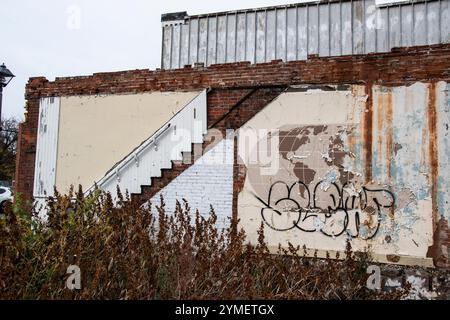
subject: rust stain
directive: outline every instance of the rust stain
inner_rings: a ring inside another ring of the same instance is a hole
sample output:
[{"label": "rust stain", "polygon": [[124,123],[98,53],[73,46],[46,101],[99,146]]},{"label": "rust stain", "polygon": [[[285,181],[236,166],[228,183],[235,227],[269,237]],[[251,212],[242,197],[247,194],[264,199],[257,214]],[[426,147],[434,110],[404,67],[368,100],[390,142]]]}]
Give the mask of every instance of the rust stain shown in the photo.
[{"label": "rust stain", "polygon": [[[352,95],[354,99],[353,102],[351,112],[351,119],[354,123],[357,106],[355,99],[359,95],[359,91],[357,87],[356,86],[352,86]],[[354,157],[355,155],[356,137],[354,133],[352,132],[348,137],[348,148],[351,157]]]},{"label": "rust stain", "polygon": [[383,147],[383,141],[384,135],[383,136],[384,121],[383,123],[384,117],[384,103],[385,105],[384,99],[385,101],[384,93],[378,93],[377,100],[378,104],[377,109],[377,146],[378,156],[377,160],[380,161],[381,159]]},{"label": "rust stain", "polygon": [[440,267],[444,267],[448,268],[450,266],[449,257],[449,248],[446,244],[450,238],[450,231],[448,225],[448,221],[442,217],[441,217],[434,230],[433,237],[433,245],[429,247],[427,253],[427,257],[432,258],[435,266]]},{"label": "rust stain", "polygon": [[393,108],[392,103],[393,99],[391,90],[390,92],[389,90],[387,94],[386,109],[386,160],[388,172],[387,171],[389,179],[391,178],[391,170],[390,172],[392,158],[393,156]]},{"label": "rust stain", "polygon": [[389,262],[398,263],[400,260],[400,256],[396,255],[388,255],[390,254],[386,255],[386,257]]},{"label": "rust stain", "polygon": [[[387,94],[386,105],[386,112],[385,116],[386,120],[386,157],[387,175],[390,183],[392,179],[391,173],[391,163],[393,155],[394,148],[393,143],[393,107],[392,103],[393,103],[392,91],[388,90]],[[395,216],[395,209],[393,205],[389,211],[389,215],[392,220]],[[396,185],[394,184],[391,183],[391,185]]]},{"label": "rust stain", "polygon": [[364,114],[364,126],[363,124],[364,132],[364,143],[363,148],[364,146],[365,166],[365,171],[366,183],[371,182],[372,178],[372,140],[373,118],[373,100],[372,87],[372,83],[368,83],[365,88],[365,92],[368,97],[366,105],[366,111]]},{"label": "rust stain", "polygon": [[348,135],[348,149],[351,157],[354,158],[355,156],[356,138],[355,134],[352,131],[352,133]]},{"label": "rust stain", "polygon": [[[420,165],[423,169],[427,167],[429,163],[428,161],[430,157],[429,156],[429,145],[428,143],[430,131],[428,126],[423,126],[422,131],[421,151]],[[429,118],[428,115],[427,118]]]},{"label": "rust stain", "polygon": [[436,83],[430,83],[428,89],[428,118],[429,140],[429,148],[430,170],[430,181],[432,201],[433,222],[433,226],[435,225],[436,219],[438,215],[438,205],[437,201],[438,185],[438,151],[437,122],[436,99]]}]

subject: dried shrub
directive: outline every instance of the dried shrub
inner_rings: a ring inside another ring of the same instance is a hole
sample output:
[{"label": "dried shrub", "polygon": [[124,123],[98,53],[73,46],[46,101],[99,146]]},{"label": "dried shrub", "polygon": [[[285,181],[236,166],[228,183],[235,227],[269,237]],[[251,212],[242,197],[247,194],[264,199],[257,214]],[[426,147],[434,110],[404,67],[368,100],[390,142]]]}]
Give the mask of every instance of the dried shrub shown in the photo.
[{"label": "dried shrub", "polygon": [[[392,292],[373,291],[366,288],[367,275],[366,270],[370,257],[368,253],[354,255],[349,244],[343,260],[308,258],[304,256],[305,248],[280,248],[278,254],[270,254],[264,239],[264,225],[259,231],[258,243],[254,245],[246,244],[244,231],[237,229],[238,221],[232,221],[227,229],[217,229],[216,224],[217,217],[212,207],[206,218],[196,211],[193,215],[187,201],[178,202],[174,213],[167,214],[163,198],[155,213],[149,208],[139,206],[121,193],[115,206],[110,195],[98,191],[85,198],[81,189],[76,193],[70,191],[68,195],[57,194],[47,201],[48,218],[44,221],[38,218],[37,213],[24,210],[19,198],[0,220],[0,299],[257,299],[399,299],[407,294],[406,289]],[[66,287],[68,265],[78,265],[81,271],[81,290],[71,290]]]}]

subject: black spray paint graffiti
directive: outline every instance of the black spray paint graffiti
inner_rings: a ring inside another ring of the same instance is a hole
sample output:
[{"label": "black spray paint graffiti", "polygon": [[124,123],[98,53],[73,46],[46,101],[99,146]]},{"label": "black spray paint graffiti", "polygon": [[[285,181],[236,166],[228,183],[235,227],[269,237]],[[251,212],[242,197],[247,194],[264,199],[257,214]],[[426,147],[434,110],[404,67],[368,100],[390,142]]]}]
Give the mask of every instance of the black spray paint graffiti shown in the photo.
[{"label": "black spray paint graffiti", "polygon": [[267,202],[254,195],[264,206],[261,211],[262,218],[269,227],[277,231],[286,231],[296,229],[309,233],[320,231],[324,235],[330,237],[338,237],[346,233],[351,238],[371,239],[376,236],[381,224],[383,209],[394,208],[395,197],[389,190],[381,189],[370,189],[363,186],[358,192],[353,184],[347,183],[340,187],[335,183],[323,181],[316,184],[312,193],[312,197],[308,186],[302,182],[295,183],[290,186],[284,182],[278,181],[272,185],[269,191]]}]

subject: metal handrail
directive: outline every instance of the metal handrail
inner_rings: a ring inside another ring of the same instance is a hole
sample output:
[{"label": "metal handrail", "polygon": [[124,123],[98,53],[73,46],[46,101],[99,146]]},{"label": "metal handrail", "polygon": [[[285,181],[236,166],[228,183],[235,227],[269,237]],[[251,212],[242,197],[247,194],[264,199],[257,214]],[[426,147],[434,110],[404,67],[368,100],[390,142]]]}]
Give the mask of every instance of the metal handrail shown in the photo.
[{"label": "metal handrail", "polygon": [[[172,123],[173,123],[175,118],[184,112],[201,94],[201,93],[186,104],[186,106],[174,114],[170,120],[169,120],[149,138],[145,140],[125,157],[114,165],[101,179],[88,189],[85,193],[87,195],[94,191],[97,187],[102,185],[108,182],[111,178],[115,176],[119,176],[120,170],[127,166],[130,162],[134,161],[138,161],[139,155],[149,147],[156,143],[159,139],[173,127]],[[210,92],[207,88],[205,92]]]},{"label": "metal handrail", "polygon": [[[152,145],[157,142],[157,140],[171,128],[171,123],[168,123],[161,128],[153,135],[142,143],[122,160],[118,162],[106,173],[104,177],[99,180],[96,185],[101,185],[106,182],[115,175],[123,168],[138,157],[142,152]],[[86,191],[86,194],[91,193],[95,189],[95,185],[94,185]]]}]

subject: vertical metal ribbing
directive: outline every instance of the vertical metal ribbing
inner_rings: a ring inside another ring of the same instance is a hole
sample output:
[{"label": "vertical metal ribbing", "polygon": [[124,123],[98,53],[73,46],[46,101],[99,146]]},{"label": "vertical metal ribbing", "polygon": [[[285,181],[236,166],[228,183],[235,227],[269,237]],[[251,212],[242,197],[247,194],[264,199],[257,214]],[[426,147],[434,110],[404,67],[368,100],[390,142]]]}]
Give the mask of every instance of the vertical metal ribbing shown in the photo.
[{"label": "vertical metal ribbing", "polygon": [[254,31],[254,63],[257,63],[257,11],[255,11],[254,14],[255,15],[254,20],[255,24]]},{"label": "vertical metal ribbing", "polygon": [[248,29],[247,12],[245,12],[244,19],[244,35],[245,33],[244,42],[244,60],[247,61],[247,40],[248,36],[247,34],[248,32],[247,27]]},{"label": "vertical metal ribbing", "polygon": [[309,5],[306,5],[306,58],[308,58],[309,52],[309,30],[310,26],[309,21]]},{"label": "vertical metal ribbing", "polygon": [[55,161],[55,170],[54,183],[56,186],[56,174],[58,171],[57,154],[58,156],[59,144],[58,142],[59,138],[60,127],[61,125],[59,119],[60,119],[61,107],[61,98],[59,98],[58,101],[58,120],[56,132],[57,133],[56,142],[57,142],[55,148],[56,148]]},{"label": "vertical metal ribbing", "polygon": [[205,67],[209,66],[208,65],[209,46],[209,16],[207,16],[206,19],[206,50],[205,63]]},{"label": "vertical metal ribbing", "polygon": [[298,42],[298,31],[299,27],[298,10],[298,6],[295,6],[295,45],[295,60],[297,60],[299,59],[298,54],[299,43]]},{"label": "vertical metal ribbing", "polygon": [[328,4],[328,56],[331,56],[331,4]]},{"label": "vertical metal ribbing", "polygon": [[181,52],[182,36],[182,24],[179,24],[179,39],[178,43],[179,41],[178,56],[178,68],[181,68]]},{"label": "vertical metal ribbing", "polygon": [[351,27],[350,25],[351,35],[351,53],[353,56],[354,52],[354,23],[353,18],[354,20],[353,0],[351,0],[350,2],[351,16],[350,21]]},{"label": "vertical metal ribbing", "polygon": [[188,46],[187,51],[188,49],[188,54],[187,58],[188,60],[188,64],[191,64],[191,56],[190,51],[191,35],[191,20],[189,17],[188,22]]},{"label": "vertical metal ribbing", "polygon": [[172,53],[173,47],[173,25],[171,25],[170,28],[170,54],[169,69],[172,69],[173,67],[173,61],[172,57],[173,51]]},{"label": "vertical metal ribbing", "polygon": [[164,65],[164,58],[166,53],[167,55],[167,49],[166,47],[164,52],[164,44],[165,34],[164,30],[165,28],[163,25],[162,30],[162,37],[161,46],[161,50],[163,54],[161,56],[161,67],[164,69],[166,69],[167,66]]},{"label": "vertical metal ribbing", "polygon": [[442,41],[442,9],[442,5],[441,0],[439,0],[438,3],[438,17],[439,33],[438,38],[440,44]]},{"label": "vertical metal ribbing", "polygon": [[426,43],[424,44],[429,44],[429,40],[428,29],[429,31],[428,25],[429,21],[428,20],[428,2],[425,2],[425,27],[426,39]]},{"label": "vertical metal ribbing", "polygon": [[196,50],[196,63],[199,63],[199,54],[200,38],[200,19],[197,19],[197,33]]},{"label": "vertical metal ribbing", "polygon": [[238,60],[237,55],[237,36],[238,20],[238,15],[236,12],[235,19],[235,36],[234,34],[235,40],[234,42],[235,46],[234,59],[237,63]]},{"label": "vertical metal ribbing", "polygon": [[363,54],[367,53],[366,52],[366,2],[364,1],[362,2],[363,10],[362,25],[363,37],[362,42],[363,40]]},{"label": "vertical metal ribbing", "polygon": [[401,4],[397,7],[399,7],[399,11],[400,23],[399,22],[400,28],[400,41],[399,45],[402,46],[403,46],[403,34],[402,36],[403,28],[403,19],[402,15],[403,15],[402,11],[402,7]]},{"label": "vertical metal ribbing", "polygon": [[[226,13],[222,15],[214,14],[210,16],[191,17],[187,16],[184,21],[167,21],[162,29],[162,42],[163,52],[161,58],[162,67],[168,69],[181,68],[188,63],[203,62],[207,65],[244,60],[254,63],[267,62],[274,54],[276,59],[288,61],[302,59],[303,50],[306,41],[306,56],[317,50],[323,56],[364,53],[370,52],[375,44],[375,52],[385,51],[397,46],[409,46],[423,44],[440,43],[446,39],[441,25],[445,23],[445,1],[435,0],[431,4],[426,1],[421,1],[376,7],[374,14],[379,16],[378,24],[375,29],[369,29],[368,22],[373,17],[369,15],[373,1],[350,0],[345,1],[310,3]],[[212,28],[213,19],[216,19],[215,42],[209,43],[214,35]],[[420,25],[419,15],[425,14],[425,26]],[[303,21],[306,16],[306,39],[303,38]],[[234,35],[234,49],[229,41],[233,41],[233,22],[235,26]],[[196,32],[192,24],[196,20],[199,25]],[[315,34],[312,29],[316,22],[318,30]],[[254,25],[251,24],[251,14],[255,18]],[[347,45],[351,45],[351,52],[347,51]],[[405,33],[410,32],[411,42]],[[207,57],[201,58],[204,49]],[[239,32],[238,23],[244,29]],[[426,33],[422,44],[422,32]],[[230,21],[232,16],[236,18],[234,22]],[[394,25],[398,19],[400,26]],[[326,26],[328,31],[322,34]],[[281,45],[285,45],[281,53]],[[351,5],[350,12],[346,10]],[[317,9],[317,14],[311,11]],[[220,24],[225,22],[225,28]],[[197,31],[197,41],[194,40]],[[323,46],[329,46],[326,51]],[[194,58],[197,49],[197,59]],[[220,43],[224,38],[225,44]],[[206,46],[202,41],[206,39]],[[313,47],[317,40],[317,47]],[[306,14],[302,15],[305,8]],[[252,47],[254,52],[249,52]],[[437,24],[438,30],[434,30]]]},{"label": "vertical metal ribbing", "polygon": [[317,55],[321,56],[320,55],[320,38],[321,40],[320,33],[320,14],[320,6],[318,2],[317,7],[317,40]]},{"label": "vertical metal ribbing", "polygon": [[387,26],[386,30],[387,34],[387,48],[383,48],[386,50],[390,50],[391,49],[391,45],[390,28],[390,8],[388,5],[387,10]]},{"label": "vertical metal ribbing", "polygon": [[217,14],[215,20],[216,25],[215,38],[215,50],[214,63],[217,64],[217,60],[219,59],[217,59],[218,43],[218,27],[219,25],[218,16]]},{"label": "vertical metal ribbing", "polygon": [[340,51],[340,55],[344,54],[343,53],[343,37],[342,16],[342,2],[339,2],[339,20],[340,18],[339,27],[339,35],[340,39],[339,43]]},{"label": "vertical metal ribbing", "polygon": [[412,13],[412,20],[411,37],[411,45],[413,45],[414,46],[416,42],[415,39],[415,31],[414,33],[415,25],[415,15],[414,6],[414,2],[411,3]]},{"label": "vertical metal ribbing", "polygon": [[378,18],[378,14],[377,10],[379,10],[379,9],[375,7],[375,24],[374,41],[374,52],[377,52],[378,50],[378,22],[379,24]]},{"label": "vertical metal ribbing", "polygon": [[274,11],[275,13],[275,45],[274,51],[275,55],[275,60],[277,60],[277,53],[278,35],[278,16],[277,9],[276,7]]},{"label": "vertical metal ribbing", "polygon": [[284,41],[285,41],[284,45],[285,47],[284,57],[285,57],[284,61],[287,62],[287,54],[288,50],[287,46],[288,30],[288,16],[287,5],[285,8],[285,37]]},{"label": "vertical metal ribbing", "polygon": [[228,59],[228,12],[225,16],[225,22],[226,26],[225,31],[225,50],[224,63],[227,63]]},{"label": "vertical metal ribbing", "polygon": [[264,43],[264,62],[268,62],[267,59],[267,25],[268,21],[267,16],[267,8],[265,11],[265,26]]}]

